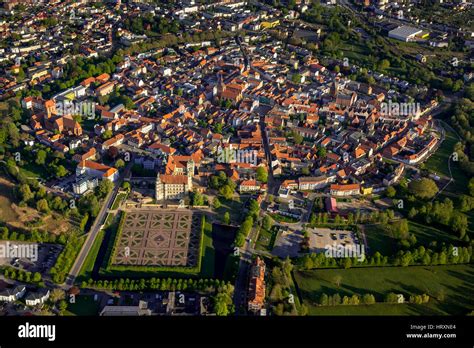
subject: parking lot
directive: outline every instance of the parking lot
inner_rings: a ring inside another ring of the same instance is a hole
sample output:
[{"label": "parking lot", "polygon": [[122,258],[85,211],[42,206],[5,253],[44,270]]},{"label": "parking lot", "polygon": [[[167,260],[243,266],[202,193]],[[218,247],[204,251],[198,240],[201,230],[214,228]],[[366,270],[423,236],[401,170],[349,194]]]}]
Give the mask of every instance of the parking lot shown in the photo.
[{"label": "parking lot", "polygon": [[310,252],[312,253],[325,252],[328,246],[341,245],[348,247],[350,246],[354,247],[359,244],[354,232],[347,230],[333,230],[326,228],[316,228],[314,229],[309,229],[308,231],[310,239]]},{"label": "parking lot", "polygon": [[31,243],[17,242],[9,241],[10,245],[28,245],[33,246],[37,245],[37,259],[35,260],[25,257],[12,257],[5,258],[0,257],[0,266],[9,266],[24,270],[28,272],[33,272],[46,273],[55,263],[62,249],[62,246],[54,244],[41,244]]},{"label": "parking lot", "polygon": [[303,241],[303,235],[301,231],[288,229],[287,231],[283,231],[279,232],[273,249],[272,254],[277,256],[281,258],[286,258],[287,256],[291,257],[295,257],[299,255],[302,239]]}]

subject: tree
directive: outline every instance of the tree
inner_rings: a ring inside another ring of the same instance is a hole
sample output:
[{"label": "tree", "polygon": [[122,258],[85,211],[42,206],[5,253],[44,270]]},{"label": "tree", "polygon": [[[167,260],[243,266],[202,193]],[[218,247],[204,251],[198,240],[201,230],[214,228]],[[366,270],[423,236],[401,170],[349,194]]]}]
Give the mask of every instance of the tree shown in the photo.
[{"label": "tree", "polygon": [[125,166],[125,162],[121,159],[118,159],[115,163],[115,167],[118,169],[120,169],[124,167]]},{"label": "tree", "polygon": [[302,135],[296,132],[293,132],[292,134],[295,144],[299,145],[300,144],[302,143],[304,139]]},{"label": "tree", "polygon": [[213,207],[213,209],[215,209],[216,210],[220,208],[221,207],[221,203],[219,199],[217,197],[215,198],[214,199],[212,203]]},{"label": "tree", "polygon": [[321,146],[318,149],[317,154],[319,158],[325,158],[327,154],[327,151],[325,147]]},{"label": "tree", "polygon": [[458,212],[457,212],[453,214],[451,225],[453,231],[459,233],[459,238],[463,239],[465,235],[467,230],[468,224],[468,220],[466,215]]},{"label": "tree", "polygon": [[257,168],[256,173],[256,179],[261,182],[263,183],[267,183],[268,179],[268,173],[265,167],[260,166],[260,167]]},{"label": "tree", "polygon": [[22,201],[27,202],[34,198],[34,194],[32,193],[30,188],[28,184],[22,184],[21,186],[20,184],[19,191],[20,197]]},{"label": "tree", "polygon": [[47,155],[46,151],[42,150],[39,150],[36,155],[35,163],[39,165],[41,165],[45,164],[47,156]]},{"label": "tree", "polygon": [[324,293],[320,296],[319,303],[321,306],[327,306],[329,303],[329,299],[327,294]]},{"label": "tree", "polygon": [[106,130],[102,135],[102,139],[105,140],[106,140],[110,139],[113,135],[112,131],[110,130]]},{"label": "tree", "polygon": [[225,212],[223,216],[223,220],[222,218],[223,223],[227,225],[230,224],[230,216],[229,212]]},{"label": "tree", "polygon": [[392,186],[388,186],[390,187],[387,187],[386,191],[386,195],[388,198],[392,198],[395,197],[396,193],[395,187],[394,189]]},{"label": "tree", "polygon": [[268,231],[269,230],[271,229],[273,225],[273,221],[271,217],[267,215],[266,215],[263,220],[263,221],[262,225],[264,229]]},{"label": "tree", "polygon": [[411,219],[413,219],[418,213],[417,209],[414,207],[413,207],[409,210],[408,217]]},{"label": "tree", "polygon": [[96,194],[97,194],[99,198],[101,198],[105,197],[108,193],[112,191],[114,185],[110,180],[104,179],[103,181],[102,179],[96,189]]},{"label": "tree", "polygon": [[66,168],[64,166],[60,165],[56,167],[55,168],[55,176],[59,178],[66,176],[68,172]]},{"label": "tree", "polygon": [[48,201],[46,199],[42,199],[38,201],[36,205],[37,210],[43,213],[47,213],[49,212],[49,208]]},{"label": "tree", "polygon": [[224,198],[228,200],[232,199],[234,191],[227,183],[226,185],[222,186],[219,190],[219,192]]},{"label": "tree", "polygon": [[202,194],[200,192],[196,191],[192,193],[192,205],[195,206],[203,206],[204,204],[204,198]]},{"label": "tree", "polygon": [[65,298],[65,293],[62,289],[56,288],[52,290],[50,294],[50,298],[53,303],[55,303],[61,300],[64,300]]},{"label": "tree", "polygon": [[438,192],[438,188],[435,182],[431,179],[425,178],[421,178],[423,179],[415,180],[411,181],[408,185],[408,189],[410,193],[421,199],[430,199],[434,197]]},{"label": "tree", "polygon": [[58,308],[61,313],[62,313],[67,309],[68,305],[68,304],[65,300],[61,300],[58,305]]},{"label": "tree", "polygon": [[217,295],[213,297],[214,309],[216,315],[221,316],[226,316],[230,314],[231,312],[228,308],[232,306],[232,302],[231,291],[227,290],[228,291],[222,291],[217,294]]},{"label": "tree", "polygon": [[336,275],[332,278],[332,282],[339,288],[342,281],[342,276],[338,275]]},{"label": "tree", "polygon": [[250,215],[255,218],[257,218],[260,211],[260,206],[258,202],[254,199],[251,199],[249,205],[249,215]]},{"label": "tree", "polygon": [[370,294],[364,294],[362,298],[362,302],[365,304],[374,304],[376,302],[375,299],[374,295]]},{"label": "tree", "polygon": [[33,275],[33,282],[36,282],[37,283],[41,281],[42,277],[40,273],[39,272],[35,272]]},{"label": "tree", "polygon": [[297,73],[293,74],[291,79],[293,83],[297,84],[301,83],[302,78],[301,74],[300,74]]}]

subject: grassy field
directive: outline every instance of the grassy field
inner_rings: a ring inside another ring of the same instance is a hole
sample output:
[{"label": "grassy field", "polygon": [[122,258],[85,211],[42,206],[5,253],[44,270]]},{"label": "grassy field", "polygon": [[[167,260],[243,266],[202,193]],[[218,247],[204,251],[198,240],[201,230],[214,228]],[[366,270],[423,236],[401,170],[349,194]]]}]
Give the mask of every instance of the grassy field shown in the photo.
[{"label": "grassy field", "polygon": [[240,222],[244,216],[243,211],[243,204],[240,202],[235,201],[237,200],[227,200],[223,198],[219,198],[221,203],[221,207],[217,210],[218,215],[220,216],[224,216],[225,212],[229,212],[230,216],[232,222]]},{"label": "grassy field", "polygon": [[17,213],[12,209],[11,205],[15,201],[14,194],[14,185],[9,181],[0,178],[0,221],[5,222],[16,220],[18,217]]},{"label": "grassy field", "polygon": [[260,229],[256,243],[256,249],[259,250],[267,251],[271,252],[273,248],[278,232],[278,228],[276,226],[272,227],[271,231],[266,230],[262,228]]},{"label": "grassy field", "polygon": [[417,239],[418,244],[421,244],[425,246],[430,244],[433,241],[437,241],[439,245],[442,241],[448,244],[451,243],[460,242],[456,235],[449,233],[447,227],[444,231],[435,227],[426,225],[413,221],[409,221],[409,231],[415,235]]},{"label": "grassy field", "polygon": [[106,232],[102,228],[98,233],[91,248],[88,253],[86,259],[83,264],[77,280],[77,282],[81,282],[81,281],[89,279],[92,275],[92,274],[97,257],[99,253],[100,248],[104,240]]},{"label": "grassy field", "polygon": [[97,315],[99,310],[99,304],[94,300],[93,296],[87,295],[78,295],[75,300],[77,301],[74,303],[69,303],[67,310],[65,314],[75,316],[90,316]]},{"label": "grassy field", "polygon": [[[387,267],[360,268],[301,271],[295,272],[295,279],[304,302],[310,310],[310,314],[331,315],[343,314],[364,315],[407,315],[418,314],[435,315],[457,314],[462,315],[471,312],[474,308],[474,299],[471,295],[474,289],[474,265],[451,265],[449,266],[440,266]],[[325,293],[329,295],[338,293],[342,296],[346,295],[372,293],[375,297],[377,302],[381,302],[389,292],[401,293],[406,296],[425,293],[431,297],[430,302],[424,305],[417,305],[405,304],[401,305],[379,304],[363,306],[318,307],[317,302],[321,294]],[[334,280],[336,276],[343,277],[338,288]],[[439,301],[435,298],[444,292],[444,300]]]},{"label": "grassy field", "polygon": [[202,248],[203,252],[201,264],[201,270],[200,275],[204,278],[210,278],[214,277],[215,261],[215,250],[213,246],[212,235],[212,224],[206,221],[203,233],[204,233],[203,240],[203,244]]},{"label": "grassy field", "polygon": [[124,200],[125,200],[128,195],[128,193],[124,192],[120,192],[115,198],[113,203],[111,207],[111,210],[114,210],[118,208],[122,202]]},{"label": "grassy field", "polygon": [[[459,140],[453,132],[446,130],[445,140],[442,143],[438,149],[425,163],[425,167],[430,171],[439,175],[450,177],[448,165],[448,160],[452,153],[455,145]],[[455,181],[448,186],[446,190],[450,192],[455,192],[457,193],[466,191],[466,184],[468,179],[456,162],[451,161],[451,169],[453,177]]]},{"label": "grassy field", "polygon": [[[371,254],[372,254],[378,251],[383,255],[393,255],[397,250],[397,246],[398,240],[392,236],[391,232],[387,228],[383,228],[382,225],[365,225],[363,226]],[[417,239],[417,245],[429,246],[434,241],[440,243],[444,242],[448,244],[458,242],[458,238],[454,235],[444,230],[439,229],[435,227],[426,225],[413,221],[409,221],[409,232],[414,234]]]},{"label": "grassy field", "polygon": [[377,251],[384,255],[392,255],[396,250],[397,240],[391,236],[390,232],[386,229],[379,225],[365,225],[362,227],[365,233],[369,249],[369,253],[373,255]]}]

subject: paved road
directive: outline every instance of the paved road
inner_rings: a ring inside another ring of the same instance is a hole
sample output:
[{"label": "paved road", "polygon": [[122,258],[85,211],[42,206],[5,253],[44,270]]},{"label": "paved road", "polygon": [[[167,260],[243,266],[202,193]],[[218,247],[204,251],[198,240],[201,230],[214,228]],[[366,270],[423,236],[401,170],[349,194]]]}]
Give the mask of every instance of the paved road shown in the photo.
[{"label": "paved road", "polygon": [[79,254],[74,263],[66,279],[64,286],[65,288],[69,288],[73,286],[76,278],[79,274],[86,258],[93,244],[96,237],[102,226],[108,210],[115,198],[117,194],[123,180],[128,174],[131,168],[133,161],[130,161],[124,171],[120,176],[111,192],[107,195],[97,216],[88,234]]}]

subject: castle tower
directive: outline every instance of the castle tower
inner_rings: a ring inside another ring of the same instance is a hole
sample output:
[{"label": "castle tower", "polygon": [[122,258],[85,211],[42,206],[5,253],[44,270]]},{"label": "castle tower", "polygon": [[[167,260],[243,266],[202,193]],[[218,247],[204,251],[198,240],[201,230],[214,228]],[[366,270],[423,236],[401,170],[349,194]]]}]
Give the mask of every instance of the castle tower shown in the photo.
[{"label": "castle tower", "polygon": [[156,179],[155,194],[155,198],[158,202],[159,201],[163,199],[164,192],[163,191],[163,184],[161,183],[160,174],[158,173]]}]

